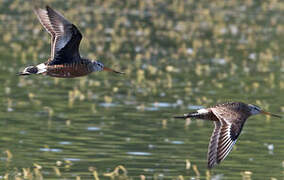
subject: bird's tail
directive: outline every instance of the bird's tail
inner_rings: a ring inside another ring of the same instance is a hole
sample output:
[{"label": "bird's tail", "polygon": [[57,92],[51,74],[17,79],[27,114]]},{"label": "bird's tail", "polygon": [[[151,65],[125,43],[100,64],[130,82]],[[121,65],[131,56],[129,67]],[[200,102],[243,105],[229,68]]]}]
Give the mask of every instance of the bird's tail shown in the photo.
[{"label": "bird's tail", "polygon": [[42,63],[36,66],[29,66],[25,68],[22,72],[17,73],[17,75],[22,75],[20,76],[25,75],[38,74],[42,74],[46,72],[47,71],[47,67],[45,63]]},{"label": "bird's tail", "polygon": [[174,118],[180,118],[184,119],[189,118],[197,118],[202,119],[202,118],[204,115],[200,113],[196,112],[190,112],[192,113],[185,114],[182,116],[174,116]]},{"label": "bird's tail", "polygon": [[19,72],[16,74],[22,76],[27,75],[35,74],[39,71],[38,70],[36,66],[28,66],[30,67],[26,67],[22,72]]}]

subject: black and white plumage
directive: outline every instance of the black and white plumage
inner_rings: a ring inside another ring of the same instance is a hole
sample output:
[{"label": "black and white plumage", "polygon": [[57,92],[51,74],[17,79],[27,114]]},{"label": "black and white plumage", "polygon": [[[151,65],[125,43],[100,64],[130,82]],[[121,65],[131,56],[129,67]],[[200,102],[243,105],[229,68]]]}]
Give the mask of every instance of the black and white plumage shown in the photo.
[{"label": "black and white plumage", "polygon": [[177,116],[174,118],[195,118],[214,121],[215,126],[210,141],[208,149],[208,168],[211,168],[218,164],[225,159],[232,149],[238,138],[242,130],[244,124],[249,116],[253,115],[260,114],[260,113],[269,115],[280,118],[282,117],[280,116],[266,112],[262,110],[257,106],[251,104],[247,104],[240,102],[231,102],[227,103],[221,104],[209,108],[201,109],[196,112],[190,113],[183,116]]}]

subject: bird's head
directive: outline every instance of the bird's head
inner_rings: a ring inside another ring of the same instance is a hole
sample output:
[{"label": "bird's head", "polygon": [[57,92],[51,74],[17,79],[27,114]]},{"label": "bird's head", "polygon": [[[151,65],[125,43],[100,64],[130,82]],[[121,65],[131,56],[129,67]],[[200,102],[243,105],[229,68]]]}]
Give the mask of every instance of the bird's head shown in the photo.
[{"label": "bird's head", "polygon": [[93,64],[94,71],[102,71],[104,68],[104,64],[100,62],[96,61],[94,61]]},{"label": "bird's head", "polygon": [[38,72],[38,68],[35,66],[30,66],[26,67],[23,71],[18,73],[18,75],[25,75],[36,74]]},{"label": "bird's head", "polygon": [[255,105],[249,104],[248,103],[249,110],[250,108],[250,113],[251,115],[262,114],[269,115],[275,117],[281,118],[281,116],[274,114],[273,114],[269,112],[267,112],[263,110],[259,107]]},{"label": "bird's head", "polygon": [[124,72],[120,72],[112,69],[110,68],[105,67],[103,63],[96,61],[94,61],[93,64],[94,71],[106,71],[122,74],[124,74]]}]

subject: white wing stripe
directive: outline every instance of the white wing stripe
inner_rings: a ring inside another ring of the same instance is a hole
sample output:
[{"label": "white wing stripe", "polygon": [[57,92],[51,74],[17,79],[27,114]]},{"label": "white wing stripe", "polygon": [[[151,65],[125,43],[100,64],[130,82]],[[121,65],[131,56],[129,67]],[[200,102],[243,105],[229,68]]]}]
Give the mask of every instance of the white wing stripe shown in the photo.
[{"label": "white wing stripe", "polygon": [[232,149],[234,144],[235,144],[236,140],[231,142],[229,147],[225,149],[227,150],[226,151],[220,155],[219,159],[220,159],[221,162],[224,158],[225,159],[226,156],[230,153]]},{"label": "white wing stripe", "polygon": [[233,141],[228,141],[228,143],[224,146],[220,148],[219,154],[222,154],[231,146],[232,142]]},{"label": "white wing stripe", "polygon": [[235,144],[236,140],[233,141],[231,138],[231,124],[229,124],[229,126],[224,127],[226,128],[224,133],[222,135],[222,139],[221,137],[220,142],[218,150],[219,151],[218,154],[218,160],[219,162],[226,158],[226,157],[230,152],[231,151],[234,144]]},{"label": "white wing stripe", "polygon": [[231,139],[227,138],[228,139],[224,139],[226,140],[222,142],[222,141],[221,139],[222,144],[219,145],[219,149],[221,149],[221,150],[228,145],[231,141]]}]

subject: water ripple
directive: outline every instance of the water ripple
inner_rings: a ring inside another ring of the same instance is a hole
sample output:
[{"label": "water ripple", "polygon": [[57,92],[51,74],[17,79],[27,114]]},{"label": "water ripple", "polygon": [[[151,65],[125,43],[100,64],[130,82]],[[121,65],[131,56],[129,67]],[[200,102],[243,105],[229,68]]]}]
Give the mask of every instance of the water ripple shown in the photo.
[{"label": "water ripple", "polygon": [[87,127],[87,130],[90,131],[98,131],[102,129],[98,127],[93,127],[95,126],[91,127]]},{"label": "water ripple", "polygon": [[40,151],[49,152],[62,152],[62,150],[60,149],[44,148],[40,148]]},{"label": "water ripple", "polygon": [[143,156],[147,156],[152,155],[152,153],[144,152],[127,152],[127,154],[132,155]]}]

